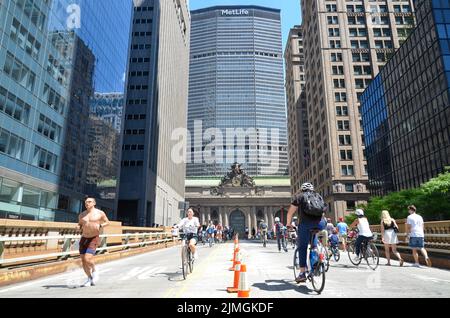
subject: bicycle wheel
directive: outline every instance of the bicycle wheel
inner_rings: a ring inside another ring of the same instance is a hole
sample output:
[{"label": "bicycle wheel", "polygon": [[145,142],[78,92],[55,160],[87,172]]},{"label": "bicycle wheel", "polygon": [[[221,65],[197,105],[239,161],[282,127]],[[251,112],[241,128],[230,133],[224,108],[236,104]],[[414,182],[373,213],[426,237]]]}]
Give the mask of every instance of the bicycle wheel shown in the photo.
[{"label": "bicycle wheel", "polygon": [[365,253],[365,258],[368,265],[372,270],[376,270],[379,264],[379,255],[378,250],[374,243],[373,244],[372,242],[368,244]]},{"label": "bicycle wheel", "polygon": [[182,250],[182,270],[183,278],[186,279],[186,278],[189,273],[189,269],[188,258],[187,253],[188,255],[188,251],[186,247],[183,247]]},{"label": "bicycle wheel", "polygon": [[311,276],[311,280],[313,287],[313,288],[319,295],[323,291],[325,284],[325,274],[326,272],[324,263],[318,263],[320,264],[316,265],[312,272]]},{"label": "bicycle wheel", "polygon": [[194,269],[194,260],[193,255],[191,251],[189,251],[188,256],[189,272],[190,273],[192,273]]},{"label": "bicycle wheel", "polygon": [[300,266],[299,253],[299,249],[297,248],[294,252],[293,264],[294,278],[295,279],[297,278],[300,273]]},{"label": "bicycle wheel", "polygon": [[286,253],[287,252],[288,252],[286,239],[284,236],[282,239],[282,247]]},{"label": "bicycle wheel", "polygon": [[321,245],[319,247],[322,251],[323,255],[324,253],[324,258],[323,262],[326,273],[329,269],[330,263],[330,256],[328,252],[328,250],[325,246]]},{"label": "bicycle wheel", "polygon": [[349,244],[348,243],[347,251],[348,249],[348,254],[350,261],[353,265],[358,266],[361,262],[361,258],[359,258],[357,262],[356,258],[357,256],[355,250],[355,244],[353,243]]},{"label": "bicycle wheel", "polygon": [[336,262],[338,262],[340,258],[340,252],[338,248],[333,248],[332,253],[333,251],[333,257]]}]

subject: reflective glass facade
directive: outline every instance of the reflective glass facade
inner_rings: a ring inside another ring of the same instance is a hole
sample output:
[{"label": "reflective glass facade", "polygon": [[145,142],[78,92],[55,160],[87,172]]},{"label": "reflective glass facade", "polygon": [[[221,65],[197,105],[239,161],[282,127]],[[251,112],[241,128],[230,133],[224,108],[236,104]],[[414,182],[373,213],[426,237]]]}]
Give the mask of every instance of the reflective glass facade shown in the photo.
[{"label": "reflective glass facade", "polygon": [[[42,220],[73,221],[77,219],[77,213],[82,209],[89,154],[87,129],[90,103],[96,93],[123,92],[132,7],[133,1],[113,0],[1,0],[0,6],[0,217]],[[108,212],[112,212],[108,203],[96,202]]]},{"label": "reflective glass facade", "polygon": [[445,166],[450,164],[450,105],[449,101],[450,81],[450,5],[448,1],[416,1],[418,23],[413,33],[388,63],[382,71],[366,90],[361,98],[368,165],[370,191],[374,195],[384,195],[388,192],[417,187],[444,170]]},{"label": "reflective glass facade", "polygon": [[[287,135],[286,112],[284,88],[280,14],[279,10],[253,6],[245,7],[228,7],[213,7],[192,11],[189,93],[188,120],[188,128],[193,142],[188,150],[187,176],[224,176],[229,169],[231,164],[236,161],[243,164],[242,168],[251,176],[269,175],[288,175],[287,150]],[[253,128],[254,134],[248,134],[246,138],[231,140],[226,136],[226,130],[239,128],[246,132]],[[224,144],[215,147],[212,152],[216,157],[215,161],[207,162],[202,155],[215,140]],[[279,161],[277,169],[270,171],[266,168],[271,165],[269,154],[275,155]],[[271,129],[277,129],[279,133],[279,141],[277,146],[271,145]],[[217,128],[222,135],[204,134],[209,128]],[[262,134],[267,129],[267,137]]]}]

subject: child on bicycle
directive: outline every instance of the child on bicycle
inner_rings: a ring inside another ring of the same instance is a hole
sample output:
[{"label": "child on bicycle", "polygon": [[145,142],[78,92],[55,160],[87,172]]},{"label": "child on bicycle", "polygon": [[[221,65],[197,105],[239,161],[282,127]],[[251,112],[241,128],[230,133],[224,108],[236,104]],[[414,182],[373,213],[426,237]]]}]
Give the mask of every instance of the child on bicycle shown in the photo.
[{"label": "child on bicycle", "polygon": [[356,254],[355,261],[359,261],[359,256],[362,242],[368,243],[373,237],[373,233],[370,229],[368,220],[364,215],[364,211],[361,209],[357,209],[355,213],[356,214],[358,218],[350,225],[350,228],[354,228],[356,226],[358,227],[358,231],[359,233],[355,243],[355,252]]},{"label": "child on bicycle", "polygon": [[338,230],[336,229],[334,229],[332,234],[329,237],[329,241],[330,247],[334,248],[335,247],[339,247],[340,240],[338,234]]}]

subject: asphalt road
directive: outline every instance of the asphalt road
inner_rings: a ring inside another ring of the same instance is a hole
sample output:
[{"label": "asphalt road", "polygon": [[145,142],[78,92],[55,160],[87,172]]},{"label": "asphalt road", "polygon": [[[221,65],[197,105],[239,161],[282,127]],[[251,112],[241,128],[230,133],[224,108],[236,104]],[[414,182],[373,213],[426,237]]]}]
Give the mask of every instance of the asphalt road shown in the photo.
[{"label": "asphalt road", "polygon": [[[233,284],[233,272],[229,270],[233,249],[233,243],[217,244],[211,247],[199,245],[199,259],[195,264],[194,272],[184,281],[181,272],[180,247],[176,247],[160,250],[99,265],[100,279],[96,286],[88,287],[79,287],[86,279],[82,270],[78,268],[74,268],[64,273],[25,283],[0,288],[0,298],[107,298],[111,297],[126,298],[237,298],[236,294],[228,294],[225,289]],[[392,267],[385,266],[386,260],[380,258],[380,266],[374,271],[363,265],[356,267],[351,264],[346,254],[342,255],[338,263],[332,262],[326,277],[325,288],[321,296],[314,292],[310,283],[299,285],[295,283],[292,267],[293,250],[279,253],[276,244],[272,242],[265,248],[259,242],[240,241],[244,262],[247,266],[247,279],[251,289],[250,297],[267,298],[294,298],[317,297],[324,298],[359,297],[380,297],[385,298],[408,297],[448,297],[450,293],[450,271],[426,267],[416,268],[407,262],[402,268],[396,261],[392,261]]]}]

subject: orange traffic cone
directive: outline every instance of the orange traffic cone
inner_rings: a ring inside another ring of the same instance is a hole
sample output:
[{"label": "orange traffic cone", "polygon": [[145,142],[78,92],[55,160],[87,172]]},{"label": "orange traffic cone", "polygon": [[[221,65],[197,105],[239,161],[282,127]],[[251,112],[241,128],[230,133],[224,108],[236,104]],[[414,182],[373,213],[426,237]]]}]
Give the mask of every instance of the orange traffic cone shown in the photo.
[{"label": "orange traffic cone", "polygon": [[228,287],[227,290],[228,293],[234,293],[238,292],[239,283],[240,275],[240,271],[241,267],[240,263],[240,259],[239,258],[236,262],[234,274],[234,278],[233,285],[232,287]]},{"label": "orange traffic cone", "polygon": [[249,290],[246,274],[246,266],[247,265],[243,264],[239,267],[241,267],[239,280],[239,284],[238,297],[241,298],[248,298],[250,295],[250,288]]},{"label": "orange traffic cone", "polygon": [[233,262],[233,264],[231,268],[229,268],[229,271],[233,271],[235,270],[235,266],[237,261],[239,252],[240,250],[239,246],[237,246],[234,251]]}]

